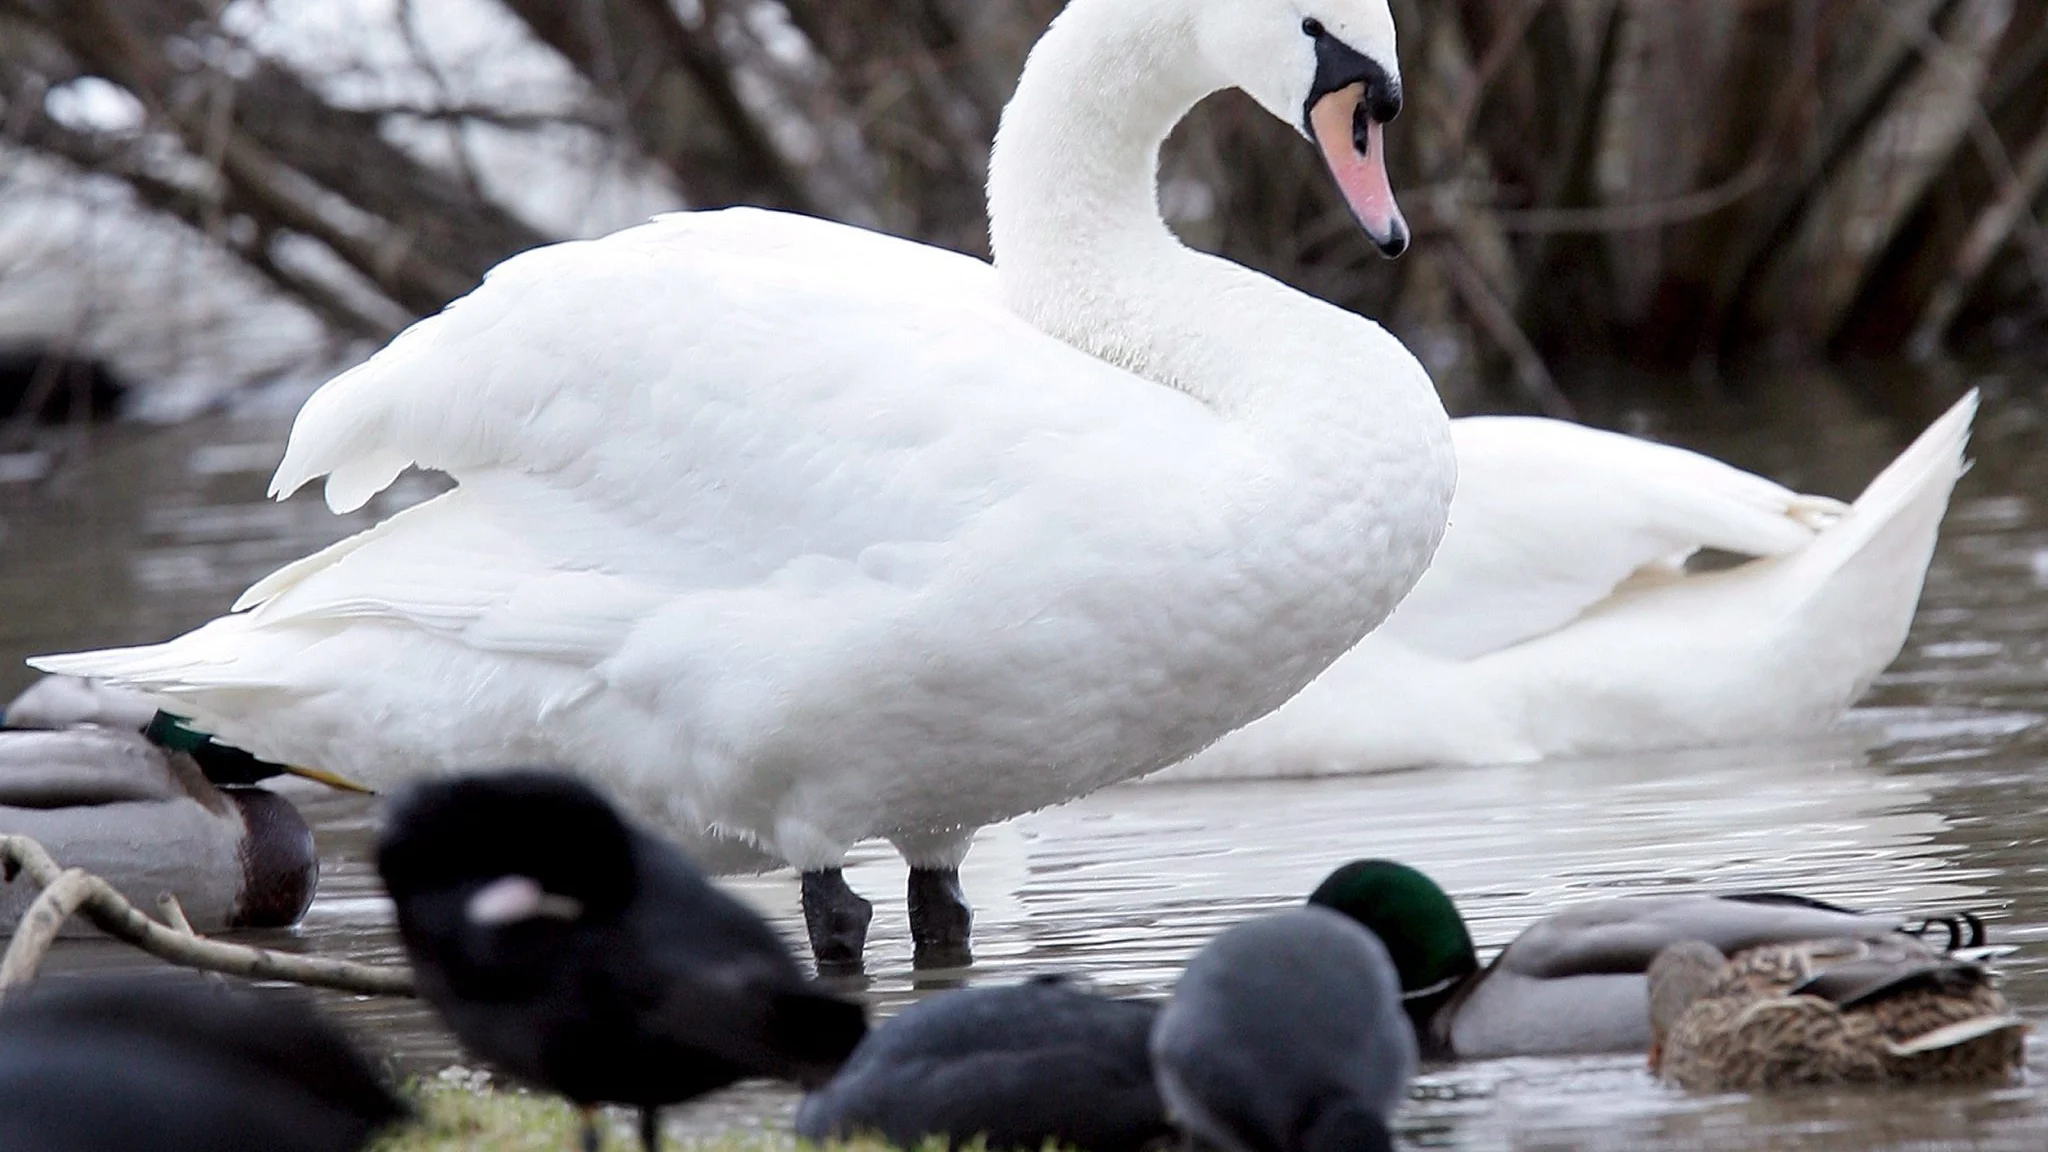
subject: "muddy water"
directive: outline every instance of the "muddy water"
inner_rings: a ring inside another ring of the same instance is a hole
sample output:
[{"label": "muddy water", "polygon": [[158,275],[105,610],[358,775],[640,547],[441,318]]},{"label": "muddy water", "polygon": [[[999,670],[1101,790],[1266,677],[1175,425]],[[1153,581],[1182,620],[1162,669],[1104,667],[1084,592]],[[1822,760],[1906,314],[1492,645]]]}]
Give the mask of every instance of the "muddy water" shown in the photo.
[{"label": "muddy water", "polygon": [[[1966,906],[1984,911],[1997,940],[2018,946],[2005,963],[2011,997],[2028,1016],[2048,1016],[2048,775],[2038,770],[2048,738],[2048,401],[2033,383],[1991,376],[1971,473],[1959,487],[1908,648],[1842,732],[1808,742],[1624,759],[1310,780],[1123,787],[983,833],[964,871],[977,914],[977,965],[920,981],[909,970],[900,863],[870,851],[848,868],[851,882],[876,900],[868,993],[884,1013],[942,987],[1066,969],[1119,993],[1164,996],[1189,953],[1218,929],[1258,910],[1298,900],[1334,862],[1365,853],[1409,860],[1438,875],[1464,906],[1483,948],[1501,944],[1541,910],[1585,895],[1700,883],[1739,889],[1783,887],[1862,906],[1912,910]],[[33,651],[159,638],[219,611],[252,579],[368,520],[336,520],[308,497],[276,506],[261,497],[284,427],[277,414],[249,414],[172,429],[53,436],[0,455],[0,694],[26,683],[17,658]],[[1688,1098],[1654,1087],[1636,1059],[1510,1060],[1428,1069],[1398,1127],[1410,1146],[1456,1148],[2040,1148],[2048,1144],[2048,1059],[2036,1042],[2027,1085],[1999,1091]],[[1754,425],[1698,413],[1655,417],[1653,429],[1808,488],[1848,497],[1940,404],[1910,400],[1881,418],[1822,388],[1817,400]],[[369,959],[396,959],[386,908],[364,861],[374,814],[362,801],[299,793],[329,861],[315,906],[298,932],[257,938],[271,945]],[[409,1070],[430,1070],[460,1059],[450,1042],[414,1004],[333,997],[336,1008]],[[784,1124],[792,1098],[771,1088],[743,1087],[674,1116],[677,1134]],[[793,878],[771,875],[732,883],[794,939],[800,935]],[[53,965],[68,970],[147,963],[104,942],[68,943]],[[423,480],[371,510],[377,515],[432,489]]]}]

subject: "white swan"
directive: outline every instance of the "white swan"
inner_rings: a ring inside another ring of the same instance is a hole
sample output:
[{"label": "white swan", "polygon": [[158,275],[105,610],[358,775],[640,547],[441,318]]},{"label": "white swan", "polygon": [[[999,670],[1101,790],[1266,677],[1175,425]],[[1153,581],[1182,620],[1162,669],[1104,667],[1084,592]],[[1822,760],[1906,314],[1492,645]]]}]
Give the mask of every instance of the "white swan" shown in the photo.
[{"label": "white swan", "polygon": [[1176,241],[1155,206],[1158,145],[1193,103],[1231,84],[1318,142],[1365,229],[1391,255],[1407,242],[1382,165],[1381,124],[1400,107],[1393,24],[1385,0],[1073,0],[1034,50],[1000,129],[989,185],[995,265],[812,218],[748,210],[671,215],[597,241],[556,245],[507,260],[475,291],[320,390],[300,412],[272,487],[280,497],[323,474],[332,508],[355,509],[410,464],[450,472],[460,487],[259,581],[226,616],[160,646],[37,659],[36,666],[132,686],[253,753],[387,783],[411,775],[529,761],[573,766],[665,823],[715,866],[781,860],[800,868],[814,952],[823,963],[857,961],[870,911],[838,872],[854,841],[886,836],[910,862],[913,934],[928,957],[964,954],[968,923],[955,872],[975,828],[1161,768],[1279,705],[1382,620],[1422,573],[1441,534],[1455,477],[1448,422],[1424,369],[1380,326]]},{"label": "white swan", "polygon": [[[1528,418],[1468,418],[1452,422],[1460,473],[1448,531],[1428,573],[1388,620],[1287,705],[1152,780],[1346,772],[1436,763],[1494,763],[1753,741],[1814,733],[1832,726],[1898,653],[1908,631],[1978,402],[1973,391],[1934,423],[1849,505],[1792,491],[1692,452],[1557,421]],[[1683,562],[1702,547],[1762,557],[1730,568],[1687,574]]]}]

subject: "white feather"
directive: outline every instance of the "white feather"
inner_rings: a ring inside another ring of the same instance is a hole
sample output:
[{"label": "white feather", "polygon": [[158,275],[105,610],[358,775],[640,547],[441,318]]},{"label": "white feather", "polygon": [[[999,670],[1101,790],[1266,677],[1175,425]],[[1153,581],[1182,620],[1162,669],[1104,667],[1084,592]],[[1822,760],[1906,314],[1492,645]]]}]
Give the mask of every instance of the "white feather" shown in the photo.
[{"label": "white feather", "polygon": [[[1978,402],[1972,392],[1934,423],[1849,506],[1798,494],[1691,452],[1554,421],[1531,419],[1465,419],[1452,422],[1461,473],[1444,542],[1424,579],[1388,620],[1287,705],[1152,780],[1356,771],[1437,763],[1489,763],[1752,741],[1814,733],[1832,726],[1897,654],[1908,631]],[[1735,567],[1689,574],[1676,565],[1701,547],[1761,557]]]},{"label": "white feather", "polygon": [[[1281,0],[1075,0],[1040,44],[1004,120],[990,185],[1001,266],[815,219],[745,209],[674,215],[602,239],[543,248],[505,261],[479,288],[317,392],[301,411],[271,488],[281,497],[323,476],[332,508],[355,509],[410,464],[451,473],[458,488],[259,582],[227,616],[163,645],[38,660],[38,665],[137,686],[252,753],[383,783],[422,773],[529,762],[565,765],[599,778],[708,852],[735,838],[806,869],[835,865],[854,840],[883,835],[919,858],[957,858],[973,828],[1160,767],[1278,705],[1380,621],[1420,575],[1440,535],[1454,477],[1447,422],[1421,365],[1377,325],[1177,243],[1158,216],[1151,178],[1159,141],[1225,75],[1298,107],[1316,65],[1297,10]],[[1380,0],[1329,0],[1338,21],[1390,55],[1392,35]],[[1250,24],[1272,29],[1273,53],[1218,33]]]}]

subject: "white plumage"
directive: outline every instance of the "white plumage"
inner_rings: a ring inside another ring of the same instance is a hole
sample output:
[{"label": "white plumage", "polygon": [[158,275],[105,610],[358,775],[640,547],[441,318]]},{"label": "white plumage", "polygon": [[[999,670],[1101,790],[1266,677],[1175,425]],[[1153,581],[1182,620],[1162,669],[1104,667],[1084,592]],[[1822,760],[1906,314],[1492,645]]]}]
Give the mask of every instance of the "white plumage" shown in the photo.
[{"label": "white plumage", "polygon": [[[1428,573],[1388,621],[1285,706],[1152,780],[1355,771],[1435,763],[1495,763],[1772,739],[1825,731],[1859,698],[1904,643],[1977,406],[1974,391],[1933,424],[1849,505],[1798,493],[1692,452],[1557,421],[1528,418],[1468,418],[1452,422],[1461,473],[1448,530]],[[1684,562],[1703,547],[1760,558],[1732,567],[1687,574]]]},{"label": "white plumage", "polygon": [[[252,753],[388,784],[409,776],[518,762],[562,763],[604,780],[721,866],[786,861],[812,873],[835,868],[855,840],[888,836],[917,867],[955,866],[975,828],[1171,763],[1285,700],[1383,618],[1421,573],[1440,535],[1454,477],[1447,422],[1424,371],[1381,327],[1174,241],[1152,203],[1157,145],[1194,100],[1232,79],[1299,113],[1318,59],[1296,9],[1278,0],[1075,0],[1040,44],[1004,120],[990,186],[1000,267],[838,224],[751,209],[674,215],[595,241],[556,245],[507,260],[479,287],[307,401],[272,486],[280,497],[323,475],[331,507],[354,509],[411,465],[447,471],[459,487],[264,579],[224,617],[164,645],[37,660],[37,666],[135,686]],[[1378,0],[1330,0],[1323,21],[1393,63],[1390,25]],[[1269,60],[1208,25],[1278,22]]]}]

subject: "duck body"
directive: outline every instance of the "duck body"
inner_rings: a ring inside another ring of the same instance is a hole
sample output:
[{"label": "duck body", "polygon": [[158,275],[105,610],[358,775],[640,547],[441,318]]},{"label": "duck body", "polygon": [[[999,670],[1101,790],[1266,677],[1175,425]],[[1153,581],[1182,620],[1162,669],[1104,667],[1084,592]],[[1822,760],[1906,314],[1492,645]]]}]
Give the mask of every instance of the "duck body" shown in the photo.
[{"label": "duck body", "polygon": [[1198,1142],[1230,1152],[1362,1152],[1393,1147],[1386,1120],[1404,1098],[1416,1061],[1416,1044],[1402,1011],[1400,982],[1387,952],[1372,933],[1328,909],[1309,907],[1261,917],[1223,932],[1193,957],[1153,1031],[1151,1050],[1159,1089],[1170,1117]]},{"label": "duck body", "polygon": [[141,731],[153,721],[159,709],[142,693],[75,677],[46,674],[35,681],[0,710],[0,730],[15,729],[54,730],[85,724]]},{"label": "duck body", "polygon": [[[1776,739],[1826,731],[1864,692],[1904,645],[1978,401],[1973,391],[1926,430],[1850,505],[1801,494],[1692,452],[1554,420],[1514,417],[1467,417],[1451,424],[1461,472],[1445,540],[1414,593],[1378,628],[1287,704],[1153,780],[1347,772],[1442,763],[1499,763]],[[1688,573],[1685,561],[1702,548],[1755,557],[1736,566]]]},{"label": "duck body", "polygon": [[54,978],[11,994],[0,1012],[0,1146],[12,1152],[103,1152],[108,1149],[149,1149],[153,1152],[355,1152],[379,1130],[403,1119],[408,1111],[349,1040],[316,1013],[308,1000],[274,991],[261,996],[214,988],[194,979]]},{"label": "duck body", "polygon": [[953,1149],[981,1141],[990,1149],[1039,1149],[1049,1144],[1091,1152],[1135,1152],[1172,1136],[1158,1094],[1146,1045],[1159,1008],[1154,1004],[1100,997],[1055,977],[1009,987],[964,990],[922,1000],[870,1034],[831,1083],[805,1097],[795,1121],[798,1136],[820,1143],[875,1133],[896,1147],[915,1148],[934,1136]]},{"label": "duck body", "polygon": [[1433,1019],[1431,1047],[1460,1057],[1645,1051],[1651,1041],[1647,1019],[1648,968],[1662,948],[1679,939],[1703,939],[1733,952],[1771,943],[1845,934],[1863,938],[1901,935],[1903,920],[1866,914],[1803,900],[1705,895],[1645,896],[1617,897],[1575,906],[1537,922],[1517,937]]},{"label": "duck body", "polygon": [[[32,836],[61,863],[102,876],[138,908],[153,909],[160,893],[173,893],[197,931],[287,927],[297,922],[310,904],[319,877],[319,860],[311,830],[289,800],[263,788],[215,786],[191,757],[159,746],[135,731],[91,725],[48,730],[0,729],[0,833]],[[33,885],[19,880],[0,885],[0,929],[10,930],[38,894]],[[89,927],[74,922],[65,931],[87,934]]]},{"label": "duck body", "polygon": [[1664,951],[1652,967],[1652,1068],[1663,1080],[1688,1089],[1709,1092],[1775,1090],[1833,1084],[1999,1084],[2011,1082],[2023,1069],[2025,1022],[2013,1013],[1984,965],[1938,952],[1909,937],[1812,941],[1750,948],[1728,956],[1701,941],[1682,942]]},{"label": "duck body", "polygon": [[469,1051],[518,1079],[561,1093],[579,1104],[622,1103],[642,1109],[644,1139],[653,1147],[658,1111],[753,1075],[819,1084],[838,1068],[866,1030],[860,1007],[814,991],[774,932],[746,907],[712,887],[675,848],[627,824],[589,787],[557,773],[517,771],[419,783],[396,797],[378,847],[378,867],[397,909],[400,933],[425,997]]},{"label": "duck body", "polygon": [[1400,974],[1406,1008],[1424,1055],[1438,1059],[1611,1053],[1648,1050],[1650,1043],[1648,970],[1663,948],[1682,941],[1704,941],[1728,953],[1767,945],[1835,938],[1918,942],[1908,931],[1946,927],[1956,944],[1964,941],[1962,919],[1936,919],[1917,926],[1900,917],[1857,912],[1801,896],[1785,893],[1634,895],[1576,904],[1535,922],[1481,968],[1465,923],[1448,895],[1422,872],[1388,860],[1349,863],[1333,872],[1310,898],[1312,903],[1340,911],[1372,930],[1386,943]]},{"label": "duck body", "polygon": [[[1084,0],[1065,9],[1033,53],[998,136],[989,189],[996,265],[817,219],[744,209],[672,215],[609,237],[526,252],[307,401],[271,487],[280,497],[323,475],[332,508],[355,509],[410,465],[449,472],[458,488],[259,581],[228,615],[167,644],[36,661],[145,691],[216,736],[265,758],[319,766],[378,784],[498,762],[554,762],[599,780],[719,870],[790,864],[804,872],[814,953],[857,958],[869,912],[836,875],[851,843],[884,836],[918,872],[953,873],[976,828],[1166,766],[1280,704],[1383,619],[1422,573],[1442,531],[1456,470],[1442,407],[1421,365],[1381,326],[1179,243],[1158,215],[1158,144],[1195,101],[1234,82],[1293,125],[1312,107],[1366,109],[1320,141],[1349,155],[1400,102],[1391,19],[1382,0],[1327,0],[1320,24],[1279,0]],[[1353,198],[1390,252],[1406,240],[1389,196]],[[1385,184],[1376,149],[1347,161],[1339,185]],[[964,945],[964,905],[931,937]]]}]

